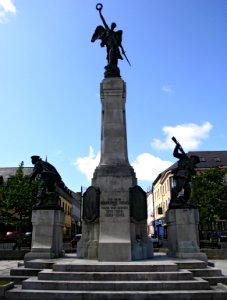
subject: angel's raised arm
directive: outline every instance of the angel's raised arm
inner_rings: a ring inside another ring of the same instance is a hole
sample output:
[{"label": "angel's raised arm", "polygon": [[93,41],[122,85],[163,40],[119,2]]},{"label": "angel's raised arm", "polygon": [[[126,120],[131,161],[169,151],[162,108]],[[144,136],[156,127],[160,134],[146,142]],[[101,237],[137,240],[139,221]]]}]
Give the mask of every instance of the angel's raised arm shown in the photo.
[{"label": "angel's raised arm", "polygon": [[110,30],[110,29],[105,20],[101,12],[101,11],[103,7],[104,6],[100,3],[99,2],[96,6],[96,9],[99,11],[100,17],[106,30]]}]

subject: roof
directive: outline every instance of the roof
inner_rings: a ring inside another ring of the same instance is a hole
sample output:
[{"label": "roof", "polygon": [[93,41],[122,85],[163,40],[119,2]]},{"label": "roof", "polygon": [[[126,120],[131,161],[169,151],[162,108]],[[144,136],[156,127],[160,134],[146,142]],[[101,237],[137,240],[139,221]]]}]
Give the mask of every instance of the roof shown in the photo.
[{"label": "roof", "polygon": [[193,152],[188,152],[188,156],[195,155],[199,156],[200,160],[200,163],[196,165],[198,169],[210,168],[219,167],[226,167],[227,169],[227,151],[191,151]]},{"label": "roof", "polygon": [[[4,168],[0,168],[0,179],[3,178],[3,182],[7,182],[7,181],[11,176],[15,175],[18,168],[19,167],[2,167]],[[71,201],[73,197],[74,199],[75,197],[75,192],[74,195],[72,195],[72,191],[70,190],[66,187],[65,191],[63,188],[57,188],[58,192],[62,197]],[[23,167],[23,174],[26,175],[30,176],[33,171],[33,167]],[[1,179],[0,181],[0,186],[1,184]]]},{"label": "roof", "polygon": [[[227,151],[191,151],[186,154],[189,156],[193,155],[197,155],[200,159],[200,163],[196,164],[197,170],[211,169],[210,168],[218,167],[227,168]],[[157,181],[161,178],[164,177],[167,172],[170,171],[176,167],[178,161],[177,161],[169,167],[158,175],[155,180],[154,179],[153,186],[154,186]]]},{"label": "roof", "polygon": [[[5,183],[11,176],[15,175],[18,168],[19,167],[7,167],[3,168],[0,168],[0,176],[2,176]],[[32,172],[33,168],[31,167],[23,167],[23,171],[24,175],[30,175]]]}]

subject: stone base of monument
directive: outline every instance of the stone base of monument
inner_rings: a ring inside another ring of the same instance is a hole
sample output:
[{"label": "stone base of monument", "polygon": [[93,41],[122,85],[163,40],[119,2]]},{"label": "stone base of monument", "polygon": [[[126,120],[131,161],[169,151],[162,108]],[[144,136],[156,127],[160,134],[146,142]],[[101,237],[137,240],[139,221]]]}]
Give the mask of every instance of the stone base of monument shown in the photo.
[{"label": "stone base of monument", "polygon": [[147,222],[141,222],[139,223],[132,223],[130,224],[131,234],[131,252],[132,260],[135,260],[148,259],[153,257],[153,245],[152,241],[147,235]]},{"label": "stone base of monument", "polygon": [[32,241],[31,252],[27,253],[24,258],[25,261],[34,259],[45,258],[55,258],[62,257],[64,253],[63,250],[63,236],[64,216],[64,212],[60,209],[54,209],[50,210],[42,209],[36,209],[32,211],[32,222],[33,226],[32,237]]},{"label": "stone base of monument", "polygon": [[103,240],[105,241],[100,240],[99,245],[99,254],[98,252],[99,257],[99,261],[126,261],[130,261],[131,259],[131,245],[130,241],[119,240],[113,239],[112,241],[110,237],[110,239]]},{"label": "stone base of monument", "polygon": [[110,176],[105,179],[105,186],[101,181],[102,177],[99,175],[99,182],[100,190],[91,186],[87,190],[84,196],[83,207],[83,232],[82,237],[77,246],[77,254],[79,258],[97,259],[100,261],[125,262],[133,260],[138,260],[147,259],[153,257],[153,245],[147,234],[147,224],[146,219],[147,215],[146,194],[138,185],[125,191],[104,190],[105,187],[114,188],[120,190],[119,186],[125,178],[122,179],[120,176]]},{"label": "stone base of monument", "polygon": [[102,110],[101,151],[100,163],[96,168],[92,180],[92,186],[87,189],[83,198],[83,215],[82,238],[78,244],[77,253],[80,258],[98,259],[100,261],[126,262],[135,259],[146,259],[153,256],[153,245],[149,242],[147,234],[147,209],[146,194],[137,184],[137,179],[133,167],[129,165],[127,150],[126,111],[126,83],[119,77],[114,77],[110,78],[105,78],[101,83],[100,90]]},{"label": "stone base of monument", "polygon": [[[129,210],[129,192],[115,192],[102,191],[100,201],[100,217],[99,236],[98,257],[99,261],[131,261],[131,250],[130,233]],[[116,187],[116,179],[112,177],[112,181],[113,179]]]},{"label": "stone base of monument", "polygon": [[207,261],[207,257],[206,254],[201,252],[199,246],[199,235],[198,230],[199,218],[199,214],[197,209],[190,208],[182,209],[169,209],[167,212],[166,217],[168,232],[168,256],[172,257],[184,259],[197,259]]}]

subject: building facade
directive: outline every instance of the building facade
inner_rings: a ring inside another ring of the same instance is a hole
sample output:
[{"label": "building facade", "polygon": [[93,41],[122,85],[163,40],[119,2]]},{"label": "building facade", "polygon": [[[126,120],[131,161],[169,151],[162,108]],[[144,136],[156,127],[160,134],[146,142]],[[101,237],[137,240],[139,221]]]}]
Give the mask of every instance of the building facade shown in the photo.
[{"label": "building facade", "polygon": [[[81,218],[80,213],[80,197],[75,193],[69,190],[67,191],[57,188],[60,200],[59,201],[59,205],[63,208],[64,212],[64,235],[63,235],[65,239],[70,239],[73,233],[75,233],[75,225],[80,219]],[[9,167],[7,168],[0,168],[0,186],[5,184],[10,177],[16,174],[16,172],[18,168],[14,167]],[[32,171],[33,171],[33,167],[23,167],[23,173],[28,176],[31,175]],[[3,220],[0,219],[1,229],[1,231],[5,232],[4,225],[5,227]]]},{"label": "building facade", "polygon": [[150,237],[154,235],[154,230],[153,223],[154,219],[153,206],[154,205],[153,200],[153,195],[151,191],[150,191],[148,192],[147,193],[147,222],[148,232],[148,236]]},{"label": "building facade", "polygon": [[[153,223],[155,234],[162,238],[166,237],[166,222],[165,218],[166,212],[168,208],[171,197],[171,189],[174,183],[173,178],[172,170],[177,167],[177,162],[176,162],[164,171],[157,176],[153,183],[151,192],[153,196],[153,209],[154,219]],[[200,158],[200,162],[201,163],[197,164],[196,172],[202,172],[215,167],[220,167],[226,170],[225,178],[225,182],[227,182],[227,151],[192,151],[187,153],[187,156],[196,155]]]}]

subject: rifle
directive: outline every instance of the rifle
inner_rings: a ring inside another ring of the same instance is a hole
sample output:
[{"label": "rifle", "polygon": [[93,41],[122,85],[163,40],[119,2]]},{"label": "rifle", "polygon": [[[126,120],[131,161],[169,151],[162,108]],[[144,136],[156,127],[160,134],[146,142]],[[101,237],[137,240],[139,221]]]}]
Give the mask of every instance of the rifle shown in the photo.
[{"label": "rifle", "polygon": [[178,145],[179,150],[183,153],[181,154],[187,155],[183,149],[181,145],[173,135],[172,139],[176,145]]},{"label": "rifle", "polygon": [[126,53],[122,45],[121,44],[122,53],[126,59],[129,65],[130,67],[131,65],[131,64],[126,55]]}]

